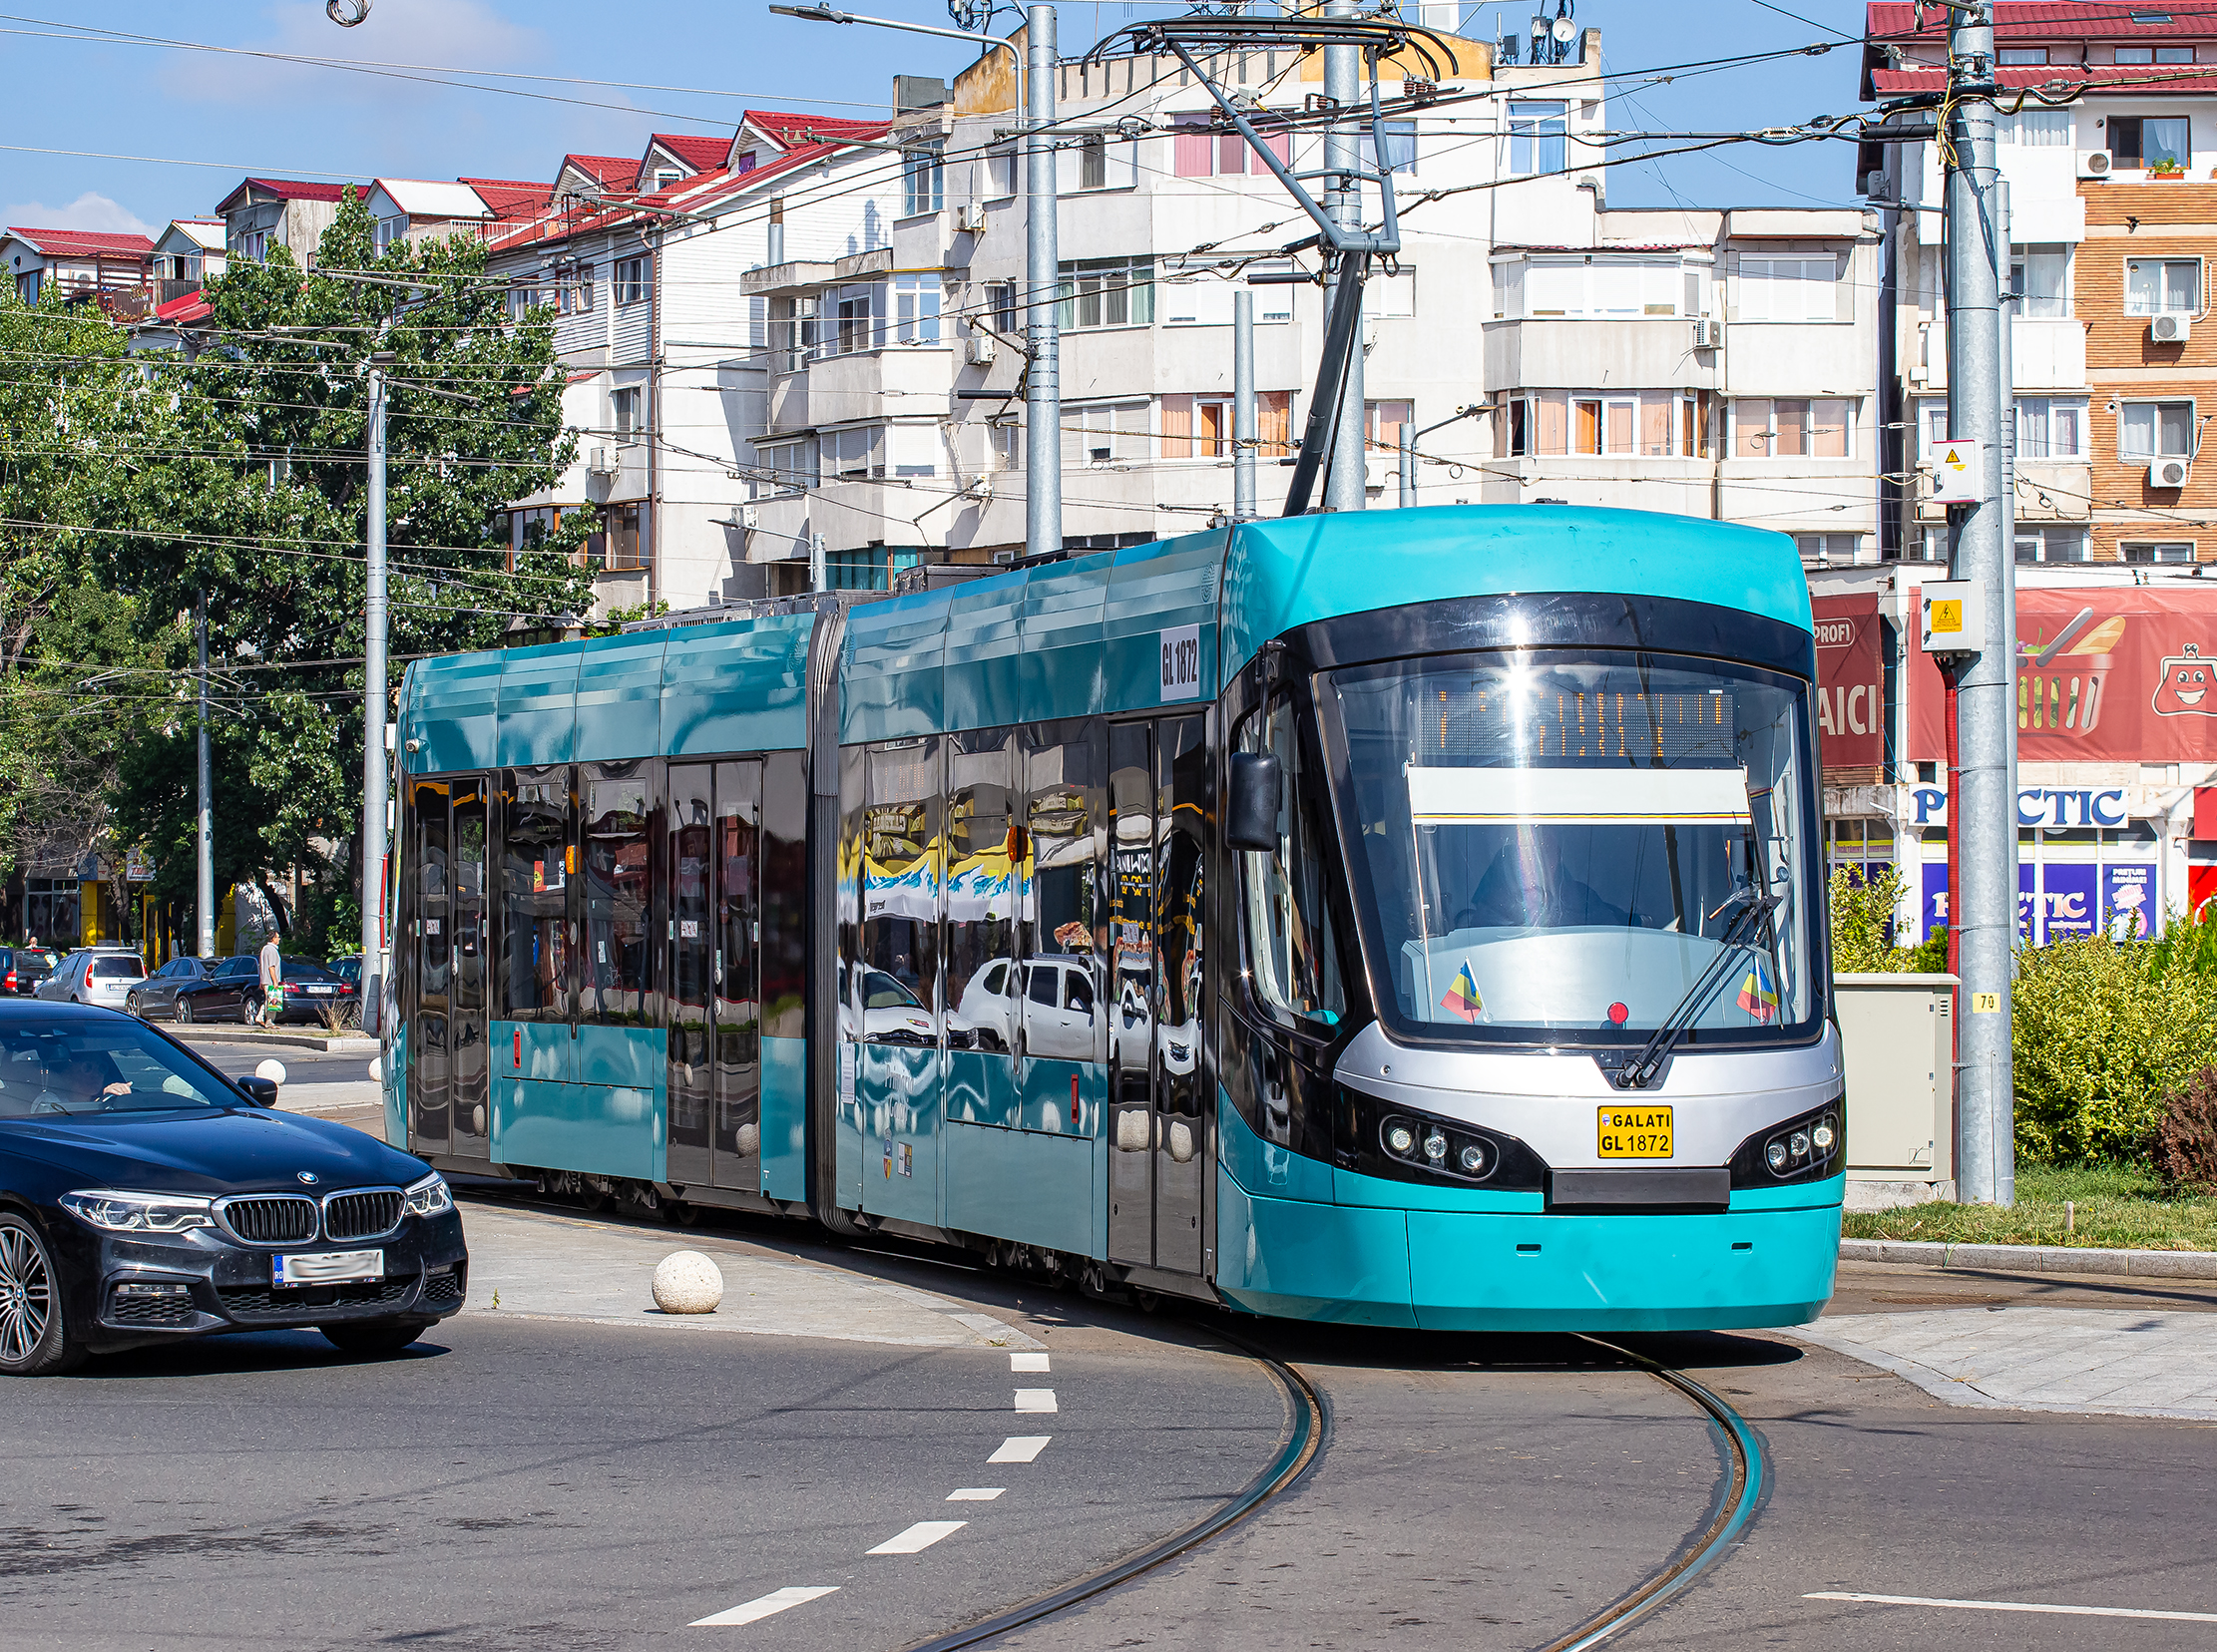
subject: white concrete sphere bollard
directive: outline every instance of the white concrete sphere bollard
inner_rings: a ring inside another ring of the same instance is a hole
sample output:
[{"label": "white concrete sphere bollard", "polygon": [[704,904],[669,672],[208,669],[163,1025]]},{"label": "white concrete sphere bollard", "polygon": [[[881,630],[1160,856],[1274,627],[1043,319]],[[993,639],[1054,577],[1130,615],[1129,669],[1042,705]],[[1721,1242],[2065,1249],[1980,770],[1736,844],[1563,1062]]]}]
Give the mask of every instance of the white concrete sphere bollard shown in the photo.
[{"label": "white concrete sphere bollard", "polygon": [[695,1251],[679,1251],[668,1256],[660,1263],[653,1277],[652,1290],[657,1307],[669,1314],[704,1314],[713,1312],[721,1301],[723,1283],[719,1270],[709,1258]]},{"label": "white concrete sphere bollard", "polygon": [[255,1068],[255,1075],[268,1080],[281,1086],[286,1080],[286,1069],[281,1062],[273,1058],[264,1058]]}]

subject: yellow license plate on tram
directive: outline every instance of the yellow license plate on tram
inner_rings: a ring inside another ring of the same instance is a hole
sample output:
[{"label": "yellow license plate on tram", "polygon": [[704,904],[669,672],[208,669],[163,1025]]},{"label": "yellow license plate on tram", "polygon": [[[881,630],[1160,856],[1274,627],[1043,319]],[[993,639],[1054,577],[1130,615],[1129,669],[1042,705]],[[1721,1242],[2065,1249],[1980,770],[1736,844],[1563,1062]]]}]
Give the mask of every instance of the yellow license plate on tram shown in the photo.
[{"label": "yellow license plate on tram", "polygon": [[1673,1109],[1669,1106],[1647,1106],[1639,1107],[1602,1107],[1598,1109],[1597,1133],[1597,1156],[1604,1159],[1670,1159],[1673,1151]]}]

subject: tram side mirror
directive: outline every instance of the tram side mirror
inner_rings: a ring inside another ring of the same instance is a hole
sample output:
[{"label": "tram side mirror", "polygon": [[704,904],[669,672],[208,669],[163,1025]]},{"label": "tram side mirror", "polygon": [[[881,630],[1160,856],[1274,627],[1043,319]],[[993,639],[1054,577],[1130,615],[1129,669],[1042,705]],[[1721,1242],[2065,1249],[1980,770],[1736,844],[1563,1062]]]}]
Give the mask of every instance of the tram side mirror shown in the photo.
[{"label": "tram side mirror", "polygon": [[1278,824],[1283,788],[1282,768],[1279,757],[1265,753],[1233,753],[1230,758],[1228,803],[1225,813],[1225,840],[1231,849],[1275,853],[1279,847]]}]

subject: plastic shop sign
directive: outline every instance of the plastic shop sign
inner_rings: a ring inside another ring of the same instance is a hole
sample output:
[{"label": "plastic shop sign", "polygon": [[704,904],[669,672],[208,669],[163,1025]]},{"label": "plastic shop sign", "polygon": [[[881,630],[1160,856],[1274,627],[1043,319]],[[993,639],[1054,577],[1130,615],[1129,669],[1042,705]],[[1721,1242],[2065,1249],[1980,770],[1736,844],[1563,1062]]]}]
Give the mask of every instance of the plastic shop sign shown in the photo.
[{"label": "plastic shop sign", "polygon": [[[2124,788],[2075,788],[2025,787],[2018,790],[2016,804],[2017,825],[2026,828],[2122,828],[2128,820]],[[1949,795],[1938,786],[1918,786],[1912,791],[1917,825],[1945,825],[1949,823]]]}]

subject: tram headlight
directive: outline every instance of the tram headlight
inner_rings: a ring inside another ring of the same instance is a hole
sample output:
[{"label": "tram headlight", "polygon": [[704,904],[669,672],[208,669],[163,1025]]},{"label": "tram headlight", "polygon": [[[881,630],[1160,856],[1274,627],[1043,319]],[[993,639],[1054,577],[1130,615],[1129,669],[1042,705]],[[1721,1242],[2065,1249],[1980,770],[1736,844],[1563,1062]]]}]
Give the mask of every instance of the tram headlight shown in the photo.
[{"label": "tram headlight", "polygon": [[1732,1161],[1735,1186],[1760,1185],[1766,1177],[1789,1180],[1818,1180],[1835,1173],[1845,1144],[1840,1103],[1836,1100],[1819,1110],[1784,1122],[1744,1142]]},{"label": "tram headlight", "polygon": [[1418,1168],[1459,1179],[1484,1180],[1495,1175],[1503,1159],[1500,1144],[1452,1125],[1394,1115],[1380,1121],[1380,1140],[1388,1156]]},{"label": "tram headlight", "polygon": [[1791,1133],[1788,1144],[1791,1157],[1796,1160],[1806,1158],[1810,1150],[1810,1137],[1806,1131],[1798,1130]]},{"label": "tram headlight", "polygon": [[1458,1167],[1467,1175],[1476,1176],[1483,1175],[1487,1165],[1485,1148],[1475,1140],[1464,1144],[1457,1156]]},{"label": "tram headlight", "polygon": [[1785,1142],[1773,1139],[1768,1145],[1766,1151],[1766,1159],[1773,1172],[1781,1173],[1786,1169],[1789,1161],[1788,1151]]},{"label": "tram headlight", "polygon": [[1436,1166],[1444,1163],[1448,1152],[1448,1141],[1445,1133],[1437,1128],[1433,1128],[1427,1135],[1424,1142],[1424,1151],[1428,1160]]},{"label": "tram headlight", "polygon": [[1408,1157],[1413,1155],[1416,1145],[1416,1135],[1414,1129],[1404,1121],[1392,1120],[1384,1128],[1384,1140],[1388,1151],[1399,1157]]},{"label": "tram headlight", "polygon": [[1828,1116],[1820,1121],[1811,1129],[1810,1138],[1813,1146],[1820,1155],[1829,1154],[1835,1142],[1837,1133],[1831,1120]]}]

